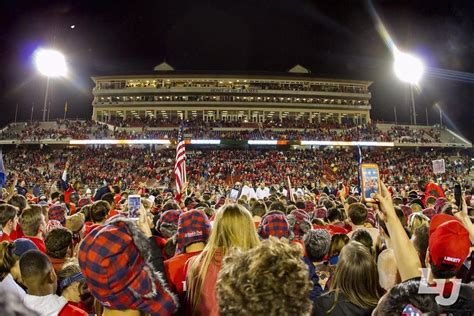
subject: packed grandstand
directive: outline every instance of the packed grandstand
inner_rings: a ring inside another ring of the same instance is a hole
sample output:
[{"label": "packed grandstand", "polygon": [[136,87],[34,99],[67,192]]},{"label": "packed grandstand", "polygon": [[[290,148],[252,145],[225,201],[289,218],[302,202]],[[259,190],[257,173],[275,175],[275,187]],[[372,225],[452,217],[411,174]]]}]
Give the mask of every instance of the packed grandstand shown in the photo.
[{"label": "packed grandstand", "polygon": [[[334,81],[300,78],[196,79],[176,75],[161,74],[154,78],[95,78],[93,119],[13,122],[0,131],[2,150],[0,216],[1,231],[0,256],[0,301],[17,302],[18,315],[118,315],[172,315],[437,315],[442,312],[470,316],[474,310],[472,283],[474,272],[470,247],[474,241],[471,142],[444,126],[419,126],[377,122],[370,118],[368,82]],[[290,103],[273,116],[270,105],[256,114],[237,99],[251,93],[244,102],[257,102],[260,94],[277,94],[282,91],[300,94],[341,94],[339,100],[311,101],[296,111]],[[159,99],[161,93],[182,93],[182,89],[221,95],[198,115],[195,103],[209,100],[183,98],[169,102],[190,102],[188,111]],[[361,197],[360,163],[377,163],[381,184],[371,202]],[[129,90],[129,94],[144,94],[147,99],[114,99],[115,90]],[[176,172],[180,144],[184,144],[184,175]],[[139,218],[130,218],[133,198],[139,198]],[[435,170],[433,161],[443,161],[443,170]],[[433,274],[427,279],[421,268],[431,268]],[[225,105],[233,101],[240,107],[230,110]],[[116,101],[129,104],[116,110]],[[362,101],[340,101],[350,96]],[[443,289],[433,284],[454,284]],[[349,107],[359,107],[356,115]]]}]

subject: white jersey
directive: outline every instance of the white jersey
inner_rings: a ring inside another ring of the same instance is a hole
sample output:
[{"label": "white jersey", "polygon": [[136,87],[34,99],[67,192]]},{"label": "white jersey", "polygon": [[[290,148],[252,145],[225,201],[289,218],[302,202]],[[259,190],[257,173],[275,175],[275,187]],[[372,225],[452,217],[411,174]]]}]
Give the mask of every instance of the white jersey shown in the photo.
[{"label": "white jersey", "polygon": [[269,196],[270,194],[270,189],[268,187],[264,187],[263,189],[260,187],[258,187],[256,191],[256,195],[259,200]]},{"label": "white jersey", "polygon": [[242,187],[241,196],[245,195],[249,199],[253,198],[257,198],[257,196],[254,189],[253,188],[246,185]]}]

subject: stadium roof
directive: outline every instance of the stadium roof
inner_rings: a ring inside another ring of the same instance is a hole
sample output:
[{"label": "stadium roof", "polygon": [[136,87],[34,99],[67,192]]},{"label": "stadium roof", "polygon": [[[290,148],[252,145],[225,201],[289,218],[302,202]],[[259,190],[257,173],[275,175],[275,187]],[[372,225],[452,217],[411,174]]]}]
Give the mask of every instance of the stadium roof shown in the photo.
[{"label": "stadium roof", "polygon": [[142,71],[138,70],[133,72],[125,71],[120,73],[99,75],[90,77],[95,83],[97,79],[132,79],[160,77],[175,78],[203,78],[207,76],[217,78],[261,79],[263,78],[277,80],[305,80],[341,82],[344,82],[356,84],[370,85],[374,82],[370,80],[356,80],[349,78],[346,76],[330,77],[316,76],[308,69],[298,64],[289,69],[287,72],[253,71],[241,71],[187,70],[177,70],[166,62],[162,62],[154,67],[155,74],[149,71]]},{"label": "stadium roof", "polygon": [[170,71],[174,71],[175,69],[167,63],[166,62],[162,62],[162,63],[154,67],[154,71],[165,72]]},{"label": "stadium roof", "polygon": [[292,73],[301,73],[299,74],[303,73],[308,74],[311,72],[309,70],[302,66],[298,64],[296,65],[287,72]]}]

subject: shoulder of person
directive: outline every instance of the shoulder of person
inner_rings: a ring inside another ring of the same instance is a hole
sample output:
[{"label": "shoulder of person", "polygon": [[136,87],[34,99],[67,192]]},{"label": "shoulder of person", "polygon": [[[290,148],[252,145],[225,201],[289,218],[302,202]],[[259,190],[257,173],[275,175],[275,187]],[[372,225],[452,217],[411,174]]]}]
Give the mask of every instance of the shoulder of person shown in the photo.
[{"label": "shoulder of person", "polygon": [[75,306],[69,303],[67,303],[59,313],[58,316],[88,316],[88,313],[78,307]]}]

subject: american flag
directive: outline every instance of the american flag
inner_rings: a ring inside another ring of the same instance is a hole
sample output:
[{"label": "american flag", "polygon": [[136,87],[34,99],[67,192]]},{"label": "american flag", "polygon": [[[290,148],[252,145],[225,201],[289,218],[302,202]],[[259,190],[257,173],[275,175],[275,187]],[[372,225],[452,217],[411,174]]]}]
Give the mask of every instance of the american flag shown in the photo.
[{"label": "american flag", "polygon": [[183,126],[181,125],[179,129],[178,136],[178,142],[176,150],[176,160],[174,169],[176,188],[176,194],[175,198],[178,203],[181,199],[181,195],[184,184],[186,181],[186,167],[185,158],[186,158]]}]

